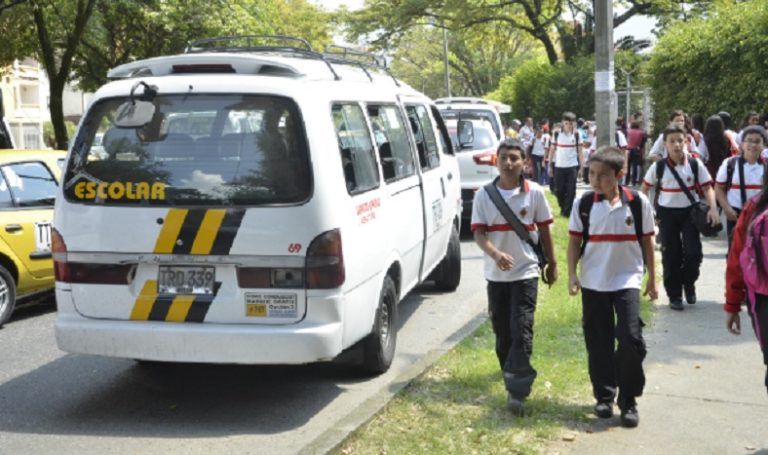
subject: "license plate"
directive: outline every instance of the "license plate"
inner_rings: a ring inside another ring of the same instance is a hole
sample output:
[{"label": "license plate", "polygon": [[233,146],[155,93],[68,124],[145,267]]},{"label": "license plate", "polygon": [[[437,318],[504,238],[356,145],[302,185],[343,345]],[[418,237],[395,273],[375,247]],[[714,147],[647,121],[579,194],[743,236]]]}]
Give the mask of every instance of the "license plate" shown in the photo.
[{"label": "license plate", "polygon": [[295,318],[298,316],[297,311],[297,294],[280,294],[258,293],[246,293],[245,298],[246,316],[253,317],[286,318]]},{"label": "license plate", "polygon": [[158,294],[212,294],[215,277],[215,267],[191,266],[160,266],[158,277]]},{"label": "license plate", "polygon": [[46,221],[47,222],[38,222],[34,223],[35,244],[36,250],[38,252],[51,250],[51,223]]}]

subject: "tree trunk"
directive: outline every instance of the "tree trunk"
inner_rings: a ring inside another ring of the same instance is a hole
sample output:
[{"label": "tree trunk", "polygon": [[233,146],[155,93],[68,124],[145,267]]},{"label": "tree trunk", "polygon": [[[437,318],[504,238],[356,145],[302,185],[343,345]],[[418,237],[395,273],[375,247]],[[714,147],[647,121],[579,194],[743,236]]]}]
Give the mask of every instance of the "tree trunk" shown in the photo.
[{"label": "tree trunk", "polygon": [[63,106],[63,93],[65,82],[61,77],[57,77],[56,80],[51,80],[49,85],[50,109],[51,120],[54,131],[55,141],[55,148],[61,150],[68,150],[68,140],[69,140],[64,117]]}]

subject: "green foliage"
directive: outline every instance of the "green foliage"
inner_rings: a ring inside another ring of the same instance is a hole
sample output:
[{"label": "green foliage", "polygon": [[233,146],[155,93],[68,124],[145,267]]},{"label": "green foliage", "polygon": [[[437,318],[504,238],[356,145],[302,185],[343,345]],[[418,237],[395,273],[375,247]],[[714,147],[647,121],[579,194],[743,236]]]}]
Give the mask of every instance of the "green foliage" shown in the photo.
[{"label": "green foliage", "polygon": [[571,111],[584,118],[592,118],[594,113],[594,72],[595,64],[592,56],[574,57],[570,64],[560,63],[551,66],[544,58],[531,59],[520,66],[513,74],[502,79],[499,89],[488,95],[512,106],[512,116],[518,118],[530,116],[535,119],[548,118],[552,121],[559,120],[563,112]]},{"label": "green foliage", "polygon": [[729,111],[734,119],[738,119],[750,110],[765,112],[768,108],[768,4],[763,0],[750,0],[738,3],[719,2],[706,20],[700,19],[688,22],[678,22],[669,26],[656,45],[648,65],[648,82],[653,91],[656,116],[663,124],[669,113],[676,109],[702,113],[705,117],[722,110]]},{"label": "green foliage", "polygon": [[[54,132],[53,125],[50,121],[45,121],[43,125],[43,140],[46,147],[56,148],[56,144]],[[69,121],[64,121],[68,137],[72,137],[76,130],[76,126],[73,122]]]}]

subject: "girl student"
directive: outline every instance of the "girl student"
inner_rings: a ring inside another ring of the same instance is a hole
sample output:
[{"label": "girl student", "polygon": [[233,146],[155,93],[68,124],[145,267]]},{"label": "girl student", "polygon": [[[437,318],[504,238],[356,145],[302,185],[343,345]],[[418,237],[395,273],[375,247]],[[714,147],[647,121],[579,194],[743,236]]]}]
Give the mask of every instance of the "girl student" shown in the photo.
[{"label": "girl student", "polygon": [[686,129],[676,123],[671,123],[664,131],[662,136],[668,157],[655,162],[648,170],[643,180],[641,190],[647,197],[651,188],[656,188],[657,202],[657,216],[659,223],[664,288],[669,299],[670,308],[679,311],[683,310],[682,297],[684,291],[686,300],[690,305],[696,302],[695,284],[700,274],[700,265],[703,258],[700,234],[692,219],[691,212],[694,205],[678,182],[678,176],[694,199],[700,200],[703,195],[709,206],[707,217],[709,222],[714,225],[720,222],[710,175],[703,163],[698,159],[686,153]]},{"label": "girl student", "polygon": [[[673,123],[681,127],[685,132],[685,152],[697,157],[699,156],[699,150],[696,144],[696,140],[691,133],[692,127],[688,115],[681,110],[675,110],[670,116],[670,123]],[[656,161],[662,158],[666,158],[667,154],[664,142],[663,134],[661,134],[653,144],[648,154],[648,158],[653,161]]]}]

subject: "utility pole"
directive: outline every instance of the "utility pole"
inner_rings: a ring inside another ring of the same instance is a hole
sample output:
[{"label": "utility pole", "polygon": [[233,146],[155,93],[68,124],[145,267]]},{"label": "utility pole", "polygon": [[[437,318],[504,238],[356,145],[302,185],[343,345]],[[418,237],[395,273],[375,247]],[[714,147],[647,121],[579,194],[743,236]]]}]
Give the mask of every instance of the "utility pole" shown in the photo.
[{"label": "utility pole", "polygon": [[613,0],[595,0],[595,50],[596,60],[595,83],[595,106],[597,121],[596,139],[598,147],[615,144],[615,121],[617,114],[617,106],[615,100],[613,33]]},{"label": "utility pole", "polygon": [[631,85],[630,78],[634,71],[627,71],[623,69],[619,69],[624,75],[626,79],[626,115],[625,120],[628,126],[629,125],[631,112]]},{"label": "utility pole", "polygon": [[448,55],[448,48],[447,29],[443,26],[443,35],[444,65],[445,85],[446,89],[447,97],[451,97],[451,92],[449,72]]}]

